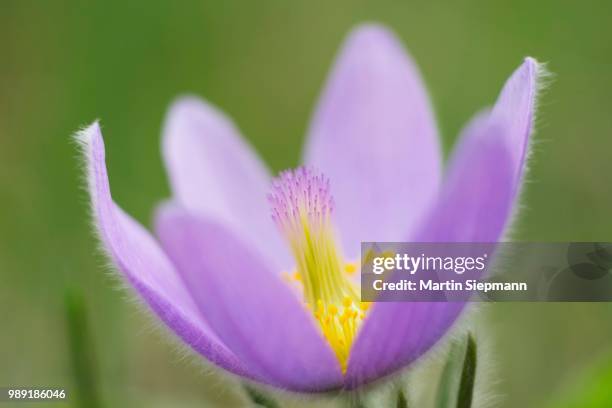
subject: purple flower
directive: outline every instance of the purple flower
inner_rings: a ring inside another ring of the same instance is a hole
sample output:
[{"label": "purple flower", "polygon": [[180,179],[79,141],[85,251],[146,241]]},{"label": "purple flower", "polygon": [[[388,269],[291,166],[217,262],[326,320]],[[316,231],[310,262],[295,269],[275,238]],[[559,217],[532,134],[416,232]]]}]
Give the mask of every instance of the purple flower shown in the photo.
[{"label": "purple flower", "polygon": [[360,303],[355,279],[361,241],[497,241],[502,237],[519,190],[532,127],[539,65],[528,57],[507,81],[494,107],[477,115],[465,129],[444,173],[436,124],[417,68],[394,36],[383,27],[367,25],[352,31],[336,63],[310,128],[303,160],[307,167],[286,171],[273,181],[267,169],[225,114],[191,96],[177,101],[170,110],[164,131],[162,150],[174,198],[157,210],[154,237],[112,201],[106,169],[103,139],[97,122],[78,134],[84,146],[94,218],[104,247],[127,281],[165,324],[193,349],[213,363],[236,375],[288,390],[310,392],[357,387],[403,368],[421,356],[448,331],[464,306],[459,303]]}]

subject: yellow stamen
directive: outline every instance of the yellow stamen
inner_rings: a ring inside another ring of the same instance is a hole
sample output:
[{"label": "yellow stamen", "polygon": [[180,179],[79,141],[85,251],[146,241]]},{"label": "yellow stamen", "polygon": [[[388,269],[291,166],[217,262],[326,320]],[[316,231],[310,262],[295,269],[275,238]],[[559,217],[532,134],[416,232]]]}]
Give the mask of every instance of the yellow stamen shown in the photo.
[{"label": "yellow stamen", "polygon": [[345,272],[350,275],[354,275],[357,270],[357,266],[356,264],[351,262],[352,263],[346,263],[345,266]]}]

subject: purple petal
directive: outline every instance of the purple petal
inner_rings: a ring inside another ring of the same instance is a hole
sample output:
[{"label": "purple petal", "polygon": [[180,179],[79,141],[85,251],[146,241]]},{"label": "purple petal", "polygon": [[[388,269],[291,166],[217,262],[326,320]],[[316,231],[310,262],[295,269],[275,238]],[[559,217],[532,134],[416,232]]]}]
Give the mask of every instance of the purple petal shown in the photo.
[{"label": "purple petal", "polygon": [[[424,223],[410,241],[417,242],[497,242],[502,234],[512,207],[515,185],[510,156],[505,145],[505,128],[498,126],[486,119],[472,126],[454,155],[440,199],[425,219]],[[450,327],[463,307],[463,303],[381,303],[374,305],[361,330],[351,352],[345,383],[351,388],[390,373],[410,363],[427,351]]]},{"label": "purple petal", "polygon": [[521,178],[528,150],[530,137],[533,127],[537,94],[540,86],[539,81],[544,71],[535,59],[528,57],[520,67],[513,73],[504,86],[492,111],[492,118],[498,123],[504,124],[508,130],[506,134],[507,144],[517,177]]},{"label": "purple petal", "polygon": [[[496,242],[501,238],[511,212],[524,170],[533,123],[539,76],[542,70],[534,59],[528,57],[506,83],[492,112],[484,112],[476,117],[465,129],[451,161],[441,196],[415,235],[411,236],[412,242]],[[427,351],[451,326],[465,305],[460,303],[379,303],[374,306],[362,329],[351,353],[346,380],[347,385],[351,387],[389,373],[409,363]],[[390,343],[380,339],[391,339]]]},{"label": "purple petal", "polygon": [[436,127],[428,98],[417,68],[393,34],[383,27],[368,25],[358,28],[349,36],[334,68],[315,115],[305,153],[305,162],[318,168],[329,177],[336,204],[335,221],[339,228],[346,253],[350,258],[358,258],[360,241],[390,241],[402,239],[420,218],[438,189],[441,170],[441,158]]},{"label": "purple petal", "polygon": [[164,207],[159,214],[157,228],[162,244],[182,275],[201,312],[214,330],[230,349],[251,369],[280,387],[296,391],[322,391],[339,387],[342,383],[342,376],[339,364],[332,351],[314,325],[314,320],[278,276],[272,273],[261,259],[220,224],[208,222],[176,207]]},{"label": "purple petal", "polygon": [[278,271],[291,266],[292,262],[288,251],[282,241],[271,218],[266,196],[270,189],[271,179],[267,169],[230,120],[221,112],[197,98],[187,97],[179,100],[170,108],[165,125],[162,151],[175,199],[188,209],[196,213],[223,223],[249,243],[254,246],[272,262]]},{"label": "purple petal", "polygon": [[128,281],[157,315],[186,343],[209,360],[233,373],[254,378],[209,328],[200,315],[197,308],[171,263],[150,234],[112,201],[106,169],[104,145],[98,122],[78,134],[85,156],[88,185],[92,203],[93,216],[100,237],[106,251]]}]

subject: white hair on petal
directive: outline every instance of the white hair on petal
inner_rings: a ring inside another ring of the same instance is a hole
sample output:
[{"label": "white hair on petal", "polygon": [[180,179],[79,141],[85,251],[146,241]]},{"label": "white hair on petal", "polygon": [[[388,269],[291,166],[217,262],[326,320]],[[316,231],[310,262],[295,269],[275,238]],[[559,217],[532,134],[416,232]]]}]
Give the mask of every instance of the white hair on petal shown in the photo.
[{"label": "white hair on petal", "polygon": [[542,126],[540,117],[537,113],[542,104],[541,99],[542,95],[552,82],[554,78],[554,74],[549,71],[547,67],[547,63],[542,63],[531,57],[525,59],[533,62],[536,67],[534,92],[531,99],[533,105],[531,107],[532,111],[529,132],[529,137],[527,143],[521,176],[512,209],[512,213],[509,215],[505,230],[501,241],[506,242],[512,241],[512,236],[517,236],[520,225],[516,222],[518,214],[529,210],[527,206],[522,200],[522,193],[525,187],[523,187],[536,181],[531,178],[530,164],[533,160],[533,154],[545,140],[539,137],[536,141],[535,134]]}]

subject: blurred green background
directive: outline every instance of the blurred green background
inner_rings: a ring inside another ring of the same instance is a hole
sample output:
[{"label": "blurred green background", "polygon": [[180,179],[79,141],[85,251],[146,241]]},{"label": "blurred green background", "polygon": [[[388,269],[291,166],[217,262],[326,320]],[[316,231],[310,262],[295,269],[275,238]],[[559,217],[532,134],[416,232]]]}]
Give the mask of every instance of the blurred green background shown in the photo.
[{"label": "blurred green background", "polygon": [[[115,201],[148,226],[154,204],[170,194],[159,154],[160,129],[167,105],[180,93],[198,93],[229,113],[275,172],[296,165],[308,121],[335,54],[346,32],[359,21],[378,21],[393,27],[419,64],[435,105],[447,153],[463,123],[477,110],[493,102],[504,81],[528,54],[548,63],[556,78],[541,101],[534,154],[515,238],[525,240],[612,240],[612,189],[609,184],[612,171],[612,3],[608,1],[515,0],[511,1],[256,1],[83,1],[1,0],[0,17],[0,386],[20,385],[72,386],[63,304],[65,287],[80,289],[86,298],[102,393],[108,406],[180,406],[203,401],[227,401],[231,399],[224,381],[181,356],[178,347],[154,330],[150,319],[110,279],[91,232],[76,150],[69,137],[80,127],[100,117],[105,136],[110,177]],[[612,306],[608,304],[497,304],[488,306],[483,314],[494,354],[489,356],[495,367],[493,394],[502,396],[500,407],[538,407],[563,397],[589,368],[612,353]]]}]

